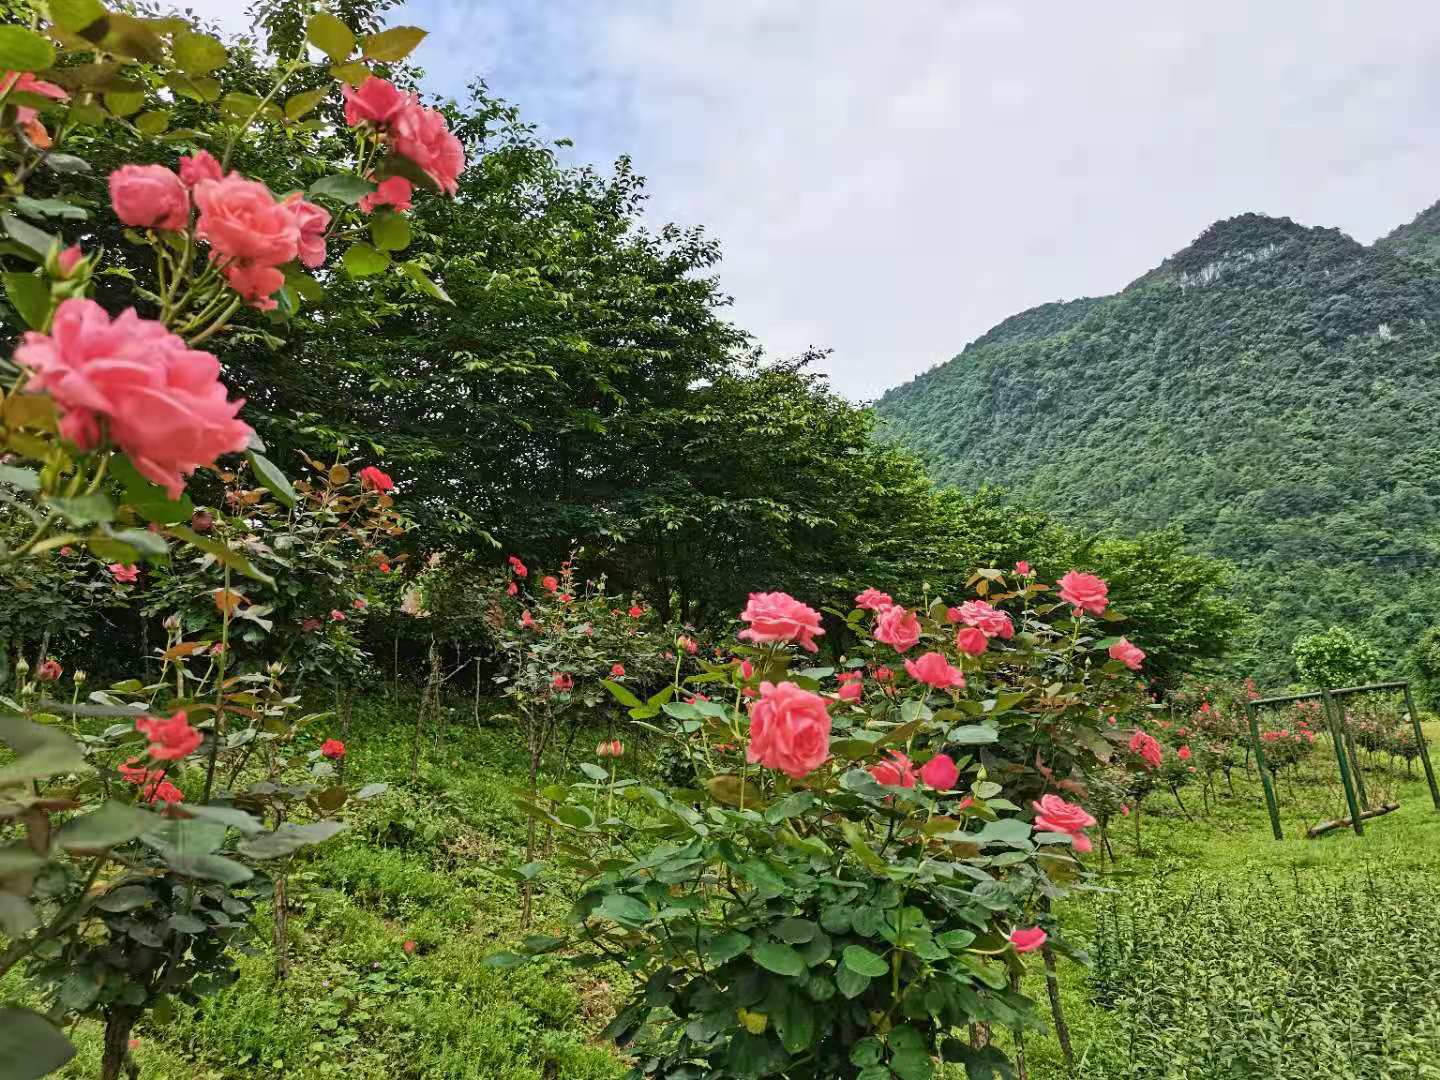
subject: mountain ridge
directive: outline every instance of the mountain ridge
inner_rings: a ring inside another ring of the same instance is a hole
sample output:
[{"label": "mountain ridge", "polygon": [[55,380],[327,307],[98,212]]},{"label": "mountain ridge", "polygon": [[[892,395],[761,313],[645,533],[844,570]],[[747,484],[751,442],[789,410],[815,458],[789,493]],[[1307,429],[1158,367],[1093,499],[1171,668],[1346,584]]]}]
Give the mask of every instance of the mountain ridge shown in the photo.
[{"label": "mountain ridge", "polygon": [[1178,527],[1195,548],[1233,561],[1241,570],[1240,592],[1260,614],[1260,635],[1248,664],[1273,679],[1289,676],[1286,652],[1295,635],[1339,620],[1356,625],[1396,656],[1420,633],[1440,593],[1410,572],[1438,558],[1432,535],[1440,498],[1440,439],[1432,418],[1440,414],[1440,273],[1413,254],[1440,223],[1440,204],[1368,247],[1339,231],[1255,213],[1225,218],[1115,294],[1036,306],[1000,322],[946,362],[889,391],[874,404],[886,436],[919,452],[938,481],[965,487],[996,486],[1082,526],[1120,531]]}]

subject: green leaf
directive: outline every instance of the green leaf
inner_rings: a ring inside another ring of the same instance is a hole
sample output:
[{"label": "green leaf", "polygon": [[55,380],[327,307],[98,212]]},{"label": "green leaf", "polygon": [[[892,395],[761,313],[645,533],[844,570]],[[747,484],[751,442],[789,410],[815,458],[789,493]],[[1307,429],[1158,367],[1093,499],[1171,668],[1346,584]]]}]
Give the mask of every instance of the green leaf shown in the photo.
[{"label": "green leaf", "polygon": [[47,7],[54,24],[68,33],[75,33],[89,26],[97,20],[105,16],[106,12],[99,0],[49,0]]},{"label": "green leaf", "polygon": [[531,958],[511,952],[499,952],[488,955],[481,961],[482,966],[494,968],[508,968],[520,966],[529,962]]},{"label": "green leaf", "polygon": [[270,491],[287,508],[294,507],[296,500],[296,495],[291,483],[281,470],[266,457],[254,451],[248,451],[247,456],[256,477],[266,489]]},{"label": "green leaf", "polygon": [[374,275],[383,271],[390,265],[391,259],[389,254],[364,243],[356,243],[347,249],[342,257],[342,265],[351,278],[362,278]]},{"label": "green leaf", "polygon": [[757,946],[752,950],[751,955],[758,965],[776,974],[787,976],[797,976],[805,971],[804,959],[792,946],[777,942],[768,942]]},{"label": "green leaf", "polygon": [[1028,823],[1018,818],[1004,818],[986,824],[978,834],[966,835],[966,839],[983,846],[990,844],[999,844],[1011,846],[1027,845],[1031,837],[1032,829]]},{"label": "green leaf", "polygon": [[260,860],[279,858],[293,853],[303,847],[324,842],[345,829],[344,823],[332,821],[321,821],[303,825],[285,824],[274,831],[238,844],[238,850],[248,857]]},{"label": "green leaf", "polygon": [[367,801],[379,796],[389,789],[388,783],[380,782],[375,782],[366,785],[356,792],[354,799],[361,801]]},{"label": "green leaf", "polygon": [[167,925],[178,932],[186,934],[197,934],[205,932],[207,924],[189,913],[175,913],[167,921]]},{"label": "green leaf", "polygon": [[946,735],[946,742],[963,745],[980,745],[998,742],[999,735],[997,729],[986,725],[964,725],[949,729]]},{"label": "green leaf", "polygon": [[183,811],[192,818],[220,824],[233,828],[247,836],[257,835],[265,830],[263,824],[252,815],[238,808],[205,804],[188,804],[183,804]]},{"label": "green leaf", "polygon": [[650,922],[653,917],[653,912],[645,903],[627,894],[617,893],[608,893],[599,904],[599,912],[618,922],[639,926]]},{"label": "green leaf", "polygon": [[44,160],[45,166],[51,171],[62,174],[91,174],[93,170],[89,162],[82,158],[71,154],[49,153]]},{"label": "green leaf", "polygon": [[229,548],[221,542],[197,535],[191,528],[177,524],[168,526],[165,530],[166,534],[181,540],[213,556],[224,565],[228,565],[242,574],[272,587],[275,583],[273,577],[255,568],[245,556]]},{"label": "green leaf", "polygon": [[17,843],[0,849],[0,880],[31,872],[45,865],[47,860],[22,843]]},{"label": "green leaf", "polygon": [[14,1006],[0,1007],[0,1077],[4,1080],[36,1080],[57,1071],[74,1057],[75,1049],[56,1026],[40,1015],[28,1009]]},{"label": "green leaf", "polygon": [[40,72],[52,67],[56,59],[56,51],[50,41],[37,33],[16,25],[0,25],[0,68],[20,72]]},{"label": "green leaf", "polygon": [[609,774],[601,767],[591,762],[582,762],[579,766],[580,771],[588,778],[597,782],[603,782],[608,780]]},{"label": "green leaf", "polygon": [[141,114],[134,122],[141,134],[151,138],[164,133],[170,126],[170,116],[168,112],[161,110],[151,110]]},{"label": "green leaf", "polygon": [[411,243],[411,227],[407,218],[401,214],[387,211],[376,213],[370,220],[370,232],[375,245],[379,249],[389,251],[401,251]]},{"label": "green leaf", "polygon": [[10,302],[27,326],[35,330],[45,330],[50,317],[51,307],[50,287],[46,280],[30,273],[18,272],[4,272],[3,277],[5,293]]},{"label": "green leaf", "polygon": [[429,277],[418,263],[411,261],[401,264],[401,270],[409,277],[425,292],[429,295],[444,302],[453,304],[453,300],[443,288]]},{"label": "green leaf", "polygon": [[14,198],[14,207],[27,216],[32,218],[55,217],[66,220],[87,220],[90,214],[85,208],[61,198],[38,198],[22,195]]},{"label": "green leaf", "polygon": [[864,992],[871,982],[871,977],[860,973],[842,964],[837,969],[835,978],[837,987],[844,996],[849,999],[854,999]]},{"label": "green leaf", "polygon": [[109,890],[95,902],[95,908],[110,913],[124,913],[157,902],[158,896],[149,889],[141,885],[131,884]]},{"label": "green leaf", "polygon": [[57,833],[57,845],[68,851],[100,851],[115,847],[134,839],[155,828],[161,821],[156,814],[116,801],[108,801],[95,811],[67,822]]},{"label": "green leaf", "polygon": [[291,120],[299,120],[318,106],[326,98],[328,91],[328,87],[301,92],[287,99],[284,105],[284,112],[286,117]]},{"label": "green leaf", "polygon": [[8,465],[0,465],[0,482],[23,491],[37,491],[40,487],[39,475],[34,470]]},{"label": "green leaf", "polygon": [[711,939],[705,950],[706,957],[714,966],[719,966],[744,953],[751,946],[751,937],[739,931],[730,931]]},{"label": "green leaf", "polygon": [[404,60],[427,35],[426,31],[416,27],[402,26],[391,28],[376,34],[368,35],[361,41],[362,54],[368,59],[380,62],[391,63]]},{"label": "green leaf", "polygon": [[845,947],[842,956],[842,966],[864,976],[877,977],[885,975],[889,970],[889,966],[883,958],[865,947],[851,944]]},{"label": "green leaf", "polygon": [[142,476],[125,455],[115,455],[111,460],[110,473],[121,482],[125,490],[125,505],[130,506],[147,521],[162,524],[173,524],[190,520],[194,513],[194,507],[188,494],[182,493],[180,500],[171,500],[165,490]]},{"label": "green leaf", "polygon": [[52,497],[46,501],[46,505],[73,524],[81,526],[114,520],[115,510],[108,497],[99,491],[92,494],[72,497]]},{"label": "green leaf", "polygon": [[621,684],[610,679],[602,680],[602,685],[622,704],[630,708],[642,707],[642,702],[634,693]]},{"label": "green leaf", "polygon": [[191,855],[174,852],[163,852],[165,862],[178,875],[218,881],[230,885],[242,884],[255,876],[249,868],[234,860],[211,853]]},{"label": "green leaf", "polygon": [[57,238],[11,214],[0,215],[0,222],[4,225],[7,235],[18,244],[32,252],[36,257],[36,261],[43,261],[59,242]]},{"label": "green leaf", "polygon": [[87,767],[83,752],[66,737],[64,742],[53,742],[44,744],[22,755],[0,771],[0,787],[62,774],[81,771]]},{"label": "green leaf", "polygon": [[337,173],[322,178],[311,185],[308,192],[312,196],[324,196],[346,204],[355,205],[360,199],[374,191],[374,184],[352,173]]},{"label": "green leaf", "polygon": [[334,61],[344,61],[355,49],[355,36],[347,25],[335,16],[326,12],[322,12],[313,16],[307,24],[306,33],[307,40],[318,48]]},{"label": "green leaf", "polygon": [[784,920],[776,927],[774,932],[781,940],[790,944],[801,944],[811,941],[819,931],[819,927],[813,922],[809,920],[791,917]]},{"label": "green leaf", "polygon": [[206,75],[224,65],[228,58],[227,50],[219,40],[208,35],[186,30],[175,33],[173,53],[176,63],[183,72],[190,75]]},{"label": "green leaf", "polygon": [[103,94],[102,99],[106,108],[116,116],[125,117],[142,110],[147,96],[142,88],[132,89],[112,90]]}]

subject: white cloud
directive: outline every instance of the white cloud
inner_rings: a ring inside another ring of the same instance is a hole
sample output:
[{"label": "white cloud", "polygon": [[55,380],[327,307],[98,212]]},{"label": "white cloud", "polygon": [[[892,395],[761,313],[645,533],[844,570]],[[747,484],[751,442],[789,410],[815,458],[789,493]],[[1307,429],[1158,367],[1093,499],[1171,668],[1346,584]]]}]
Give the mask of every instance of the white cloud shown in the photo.
[{"label": "white cloud", "polygon": [[1038,0],[824,0],[410,0],[405,16],[436,31],[418,55],[437,83],[455,91],[480,73],[553,133],[576,135],[581,156],[602,162],[623,149],[650,178],[655,218],[707,225],[724,243],[723,283],[738,298],[734,316],[777,353],[830,344],[835,385],[855,397],[870,396],[943,360],[1003,317],[1046,300],[1113,291],[1185,244],[1214,219],[1253,210],[1339,227],[1368,242],[1440,197],[1440,6],[1418,0],[1213,0],[1204,4]]}]

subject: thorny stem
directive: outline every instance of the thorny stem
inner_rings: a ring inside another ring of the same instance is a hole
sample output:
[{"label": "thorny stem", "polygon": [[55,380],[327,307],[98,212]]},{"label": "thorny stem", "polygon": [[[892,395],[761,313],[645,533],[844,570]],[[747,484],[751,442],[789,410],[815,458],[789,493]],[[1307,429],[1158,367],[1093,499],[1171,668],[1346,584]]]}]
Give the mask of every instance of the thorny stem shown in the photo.
[{"label": "thorny stem", "polygon": [[225,721],[224,703],[225,697],[225,675],[229,652],[228,635],[232,612],[229,596],[231,583],[231,567],[227,564],[224,570],[224,592],[226,600],[222,613],[221,648],[218,659],[216,707],[202,802],[207,804],[211,797],[220,743],[224,735]]}]

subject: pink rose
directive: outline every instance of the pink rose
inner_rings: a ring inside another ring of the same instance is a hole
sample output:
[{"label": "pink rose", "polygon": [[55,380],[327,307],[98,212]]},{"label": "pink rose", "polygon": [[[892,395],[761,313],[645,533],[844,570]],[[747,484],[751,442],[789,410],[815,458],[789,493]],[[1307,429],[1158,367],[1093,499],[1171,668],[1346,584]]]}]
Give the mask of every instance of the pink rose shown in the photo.
[{"label": "pink rose", "polygon": [[330,613],[331,620],[335,622],[341,622],[346,621],[346,616],[344,612],[338,609],[332,609]]},{"label": "pink rose", "polygon": [[999,637],[1005,640],[1011,639],[1015,631],[1009,615],[985,601],[970,601],[960,606],[959,610],[960,620],[970,627],[980,629],[987,637]]},{"label": "pink rose", "polygon": [[895,786],[910,789],[916,786],[916,773],[908,756],[898,751],[891,750],[886,759],[872,766],[868,770],[876,782],[884,786]]},{"label": "pink rose", "polygon": [[84,254],[80,244],[73,244],[61,251],[57,257],[56,264],[60,276],[64,279],[70,278],[79,264],[84,260]]},{"label": "pink rose", "polygon": [[427,174],[443,192],[452,195],[456,194],[458,177],[466,164],[462,145],[449,129],[443,113],[411,103],[400,110],[390,123],[391,144],[396,152],[411,161]]},{"label": "pink rose", "polygon": [[326,252],[325,235],[331,216],[327,210],[306,200],[298,193],[293,193],[282,203],[293,213],[299,233],[298,246],[298,255],[302,264],[312,269],[320,266],[324,263]]},{"label": "pink rose", "polygon": [[563,673],[556,673],[552,680],[552,686],[558,691],[564,693],[570,692],[573,688],[573,679],[569,674]]},{"label": "pink rose", "polygon": [[552,575],[546,575],[541,582],[543,588],[552,593],[557,592],[559,585],[558,579]]},{"label": "pink rose", "polygon": [[1122,637],[1119,641],[1109,647],[1108,654],[1111,659],[1118,660],[1131,670],[1139,670],[1145,658],[1146,653]]},{"label": "pink rose", "polygon": [[179,160],[179,177],[186,187],[192,188],[203,180],[222,180],[223,174],[220,162],[207,151],[202,149],[190,156],[182,156]]},{"label": "pink rose", "polygon": [[873,636],[879,641],[890,645],[898,651],[903,653],[919,642],[921,630],[918,618],[902,606],[893,606],[878,613]]},{"label": "pink rose", "polygon": [[1129,746],[1132,751],[1138,754],[1151,770],[1159,767],[1163,758],[1163,752],[1158,741],[1148,734],[1138,729],[1132,734]]},{"label": "pink rose", "polygon": [[328,759],[335,760],[341,759],[345,756],[346,750],[344,743],[339,740],[331,738],[324,741],[320,749],[321,755]]},{"label": "pink rose", "polygon": [[69,95],[63,88],[53,83],[39,79],[31,72],[6,71],[0,77],[0,93],[28,93],[61,101],[68,100]]},{"label": "pink rose", "polygon": [[1188,745],[1181,745],[1177,751],[1177,757],[1183,761],[1189,760],[1192,756],[1192,751]]},{"label": "pink rose", "polygon": [[964,675],[960,670],[949,664],[943,654],[931,651],[924,654],[917,660],[905,660],[905,667],[910,676],[918,681],[939,689],[959,688],[965,685]]},{"label": "pink rose", "polygon": [[739,671],[742,679],[748,681],[754,677],[754,667],[751,661],[747,660],[741,660]]},{"label": "pink rose", "polygon": [[198,211],[196,234],[199,239],[206,240],[220,256],[268,266],[277,266],[294,260],[299,253],[300,229],[294,209],[277,201],[265,185],[233,173],[219,180],[204,180],[195,185],[194,196]]},{"label": "pink rose", "polygon": [[[528,577],[528,569],[517,556],[512,555],[507,557],[507,562],[513,571],[518,577],[523,578]],[[372,466],[361,471],[362,481],[363,482],[367,470],[372,470],[380,476],[386,476]]]},{"label": "pink rose", "polygon": [[341,85],[346,123],[353,127],[367,122],[379,125],[389,124],[400,111],[415,101],[413,95],[404,93],[387,80],[370,75],[358,88],[352,89],[346,82]]},{"label": "pink rose", "polygon": [[14,359],[35,373],[25,389],[50,394],[61,412],[60,433],[84,451],[96,448],[104,437],[124,452],[139,472],[177,498],[195,467],[212,465],[219,455],[244,449],[252,433],[248,425],[236,418],[243,401],[228,401],[216,358],[207,352],[192,349],[158,322],[142,319],[130,308],[112,322],[103,308],[92,300],[75,298],[62,301],[53,318],[50,335],[27,331]]},{"label": "pink rose", "polygon": [[54,658],[47,658],[38,667],[36,673],[37,679],[42,682],[56,682],[63,673],[62,665]]},{"label": "pink rose", "polygon": [[801,779],[828,760],[831,722],[824,699],[790,682],[775,684],[766,681],[761,684],[759,697],[750,707],[751,724],[747,760],[784,773],[793,779]]},{"label": "pink rose", "polygon": [[847,681],[840,686],[837,692],[838,700],[852,703],[861,701],[863,690],[862,684],[857,681]]},{"label": "pink rose", "polygon": [[872,587],[866,589],[855,597],[856,607],[867,610],[878,611],[891,606],[893,601],[889,594],[884,593]]},{"label": "pink rose", "polygon": [[819,649],[812,638],[824,635],[818,612],[783,592],[750,593],[746,607],[738,617],[751,625],[738,633],[739,638],[758,644],[781,642],[794,642],[814,654]]},{"label": "pink rose", "polygon": [[1066,573],[1058,582],[1061,599],[1073,606],[1076,617],[1083,611],[1098,615],[1104,612],[1108,603],[1108,586],[1103,580],[1093,575],[1072,571]]},{"label": "pink rose", "polygon": [[536,625],[533,617],[528,609],[522,611],[521,626],[525,628],[532,628]]},{"label": "pink rose", "polygon": [[611,672],[612,676],[617,678],[624,677],[626,673],[626,670],[623,664],[617,663],[612,665]]},{"label": "pink rose", "polygon": [[1092,850],[1092,842],[1083,830],[1096,824],[1096,820],[1081,807],[1053,794],[1048,794],[1032,804],[1037,812],[1034,825],[1036,831],[1070,834],[1075,851],[1084,853]]},{"label": "pink rose", "polygon": [[413,183],[407,179],[399,176],[393,176],[380,181],[374,192],[361,197],[358,204],[361,213],[370,213],[381,206],[390,206],[397,212],[403,212],[412,209]]},{"label": "pink rose", "polygon": [[1026,929],[1014,928],[1007,937],[1017,953],[1031,952],[1040,949],[1046,942],[1048,935],[1042,928],[1034,927]]},{"label": "pink rose", "polygon": [[108,182],[112,206],[116,215],[124,224],[139,228],[155,228],[172,231],[184,230],[188,224],[190,201],[186,187],[175,173],[161,165],[124,165],[109,174]]},{"label": "pink rose", "polygon": [[229,262],[221,271],[230,287],[253,307],[262,311],[274,310],[278,305],[272,295],[284,287],[285,281],[283,273],[275,267],[245,262]]},{"label": "pink rose", "polygon": [[1021,560],[1016,563],[1014,568],[1016,573],[1023,577],[1029,576],[1031,572],[1031,568],[1027,561]]},{"label": "pink rose", "polygon": [[970,625],[959,630],[956,637],[956,647],[962,652],[971,656],[977,656],[987,651],[989,639],[981,629]]},{"label": "pink rose", "polygon": [[928,786],[936,790],[951,790],[955,788],[959,778],[958,768],[952,758],[945,754],[937,754],[928,761],[919,770],[920,779]]},{"label": "pink rose", "polygon": [[201,745],[204,737],[190,725],[186,714],[182,709],[166,720],[145,715],[136,720],[136,729],[149,738],[147,750],[153,761],[177,760],[185,757]]}]

